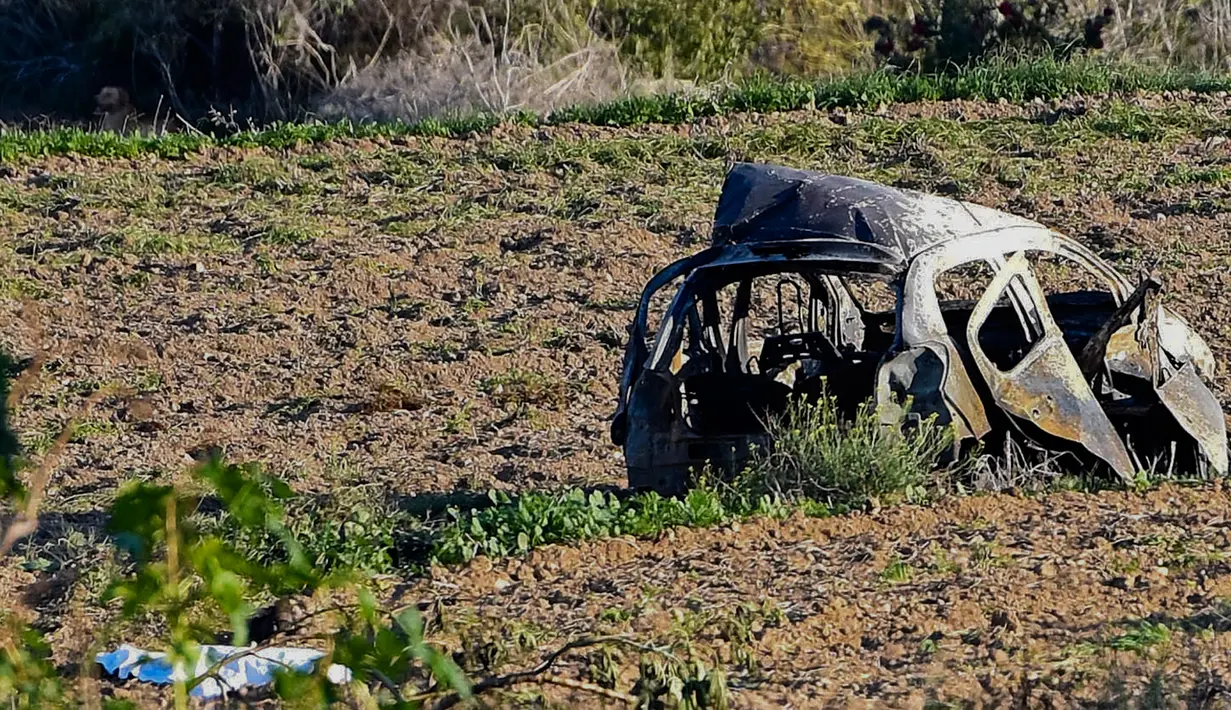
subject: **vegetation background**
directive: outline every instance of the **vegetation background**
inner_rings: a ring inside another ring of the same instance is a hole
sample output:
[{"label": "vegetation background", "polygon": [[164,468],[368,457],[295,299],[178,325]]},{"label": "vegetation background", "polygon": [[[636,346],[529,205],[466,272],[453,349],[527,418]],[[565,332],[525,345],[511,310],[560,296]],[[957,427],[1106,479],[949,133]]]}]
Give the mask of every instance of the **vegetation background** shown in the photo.
[{"label": "vegetation background", "polygon": [[124,87],[144,114],[170,110],[196,121],[212,113],[217,125],[308,117],[409,120],[455,111],[549,110],[564,106],[764,75],[829,76],[885,65],[942,71],[1006,48],[1042,48],[1061,53],[1095,50],[1116,58],[1217,71],[1228,62],[1229,0],[951,0],[335,0],[0,0],[0,23],[6,38],[0,49],[0,120],[30,122],[34,116],[76,120],[90,115],[98,89],[110,85]]}]

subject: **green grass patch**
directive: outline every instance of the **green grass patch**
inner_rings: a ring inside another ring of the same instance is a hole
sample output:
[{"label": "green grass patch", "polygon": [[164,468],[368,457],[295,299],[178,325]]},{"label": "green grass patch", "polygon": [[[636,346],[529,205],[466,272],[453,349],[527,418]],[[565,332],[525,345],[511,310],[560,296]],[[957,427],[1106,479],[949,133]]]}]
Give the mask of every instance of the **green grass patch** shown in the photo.
[{"label": "green grass patch", "polygon": [[528,552],[532,548],[551,543],[566,543],[615,536],[654,537],[673,527],[708,527],[759,512],[769,513],[775,510],[768,499],[753,504],[725,489],[700,485],[681,498],[664,497],[652,492],[640,493],[626,498],[596,490],[588,493],[579,489],[553,493],[526,493],[513,500],[501,491],[490,493],[491,507],[466,512],[450,509],[452,523],[436,534],[431,554],[435,560],[446,564],[464,562],[478,555],[497,557]]},{"label": "green grass patch", "polygon": [[487,378],[480,383],[480,389],[489,395],[498,406],[512,405],[519,407],[530,405],[544,406],[555,409],[562,409],[567,403],[569,392],[568,383],[552,376],[537,372],[515,369]]},{"label": "green grass patch", "polygon": [[[219,137],[182,132],[160,136],[126,136],[67,128],[31,131],[8,131],[0,135],[0,160],[67,154],[127,158],[150,154],[165,158],[180,158],[212,146],[263,147],[279,150],[340,139],[376,139],[414,136],[459,138],[485,132],[503,123],[542,125],[577,123],[611,126],[690,122],[701,118],[739,113],[867,107],[906,102],[961,99],[1021,102],[1038,98],[1051,99],[1083,94],[1122,94],[1186,90],[1203,93],[1231,90],[1231,75],[1158,68],[1081,58],[1067,61],[1046,57],[1023,59],[999,59],[941,74],[883,70],[822,81],[758,77],[697,92],[630,97],[600,104],[573,106],[542,115],[525,112],[507,114],[477,113],[436,117],[410,123],[282,123]],[[1153,129],[1137,132],[1145,140]]]},{"label": "green grass patch", "polygon": [[923,500],[944,453],[953,445],[953,432],[926,419],[910,431],[903,432],[900,426],[885,426],[878,411],[871,402],[862,403],[849,421],[842,418],[836,400],[827,394],[815,402],[792,400],[783,414],[770,419],[768,429],[773,441],[771,449],[757,454],[736,483],[749,496],[769,495],[785,501],[820,501],[838,510],[861,507],[871,502],[887,504]]},{"label": "green grass patch", "polygon": [[1132,624],[1130,629],[1124,633],[1113,637],[1107,640],[1106,646],[1115,650],[1143,653],[1151,648],[1169,643],[1172,637],[1172,629],[1162,622],[1139,621]]}]

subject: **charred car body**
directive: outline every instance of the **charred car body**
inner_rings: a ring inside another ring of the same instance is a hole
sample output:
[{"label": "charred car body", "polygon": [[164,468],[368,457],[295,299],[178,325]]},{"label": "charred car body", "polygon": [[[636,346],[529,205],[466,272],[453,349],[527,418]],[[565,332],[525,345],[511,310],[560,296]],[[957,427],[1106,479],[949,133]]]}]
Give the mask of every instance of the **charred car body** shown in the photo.
[{"label": "charred car body", "polygon": [[[872,398],[888,422],[932,415],[955,428],[959,445],[1017,433],[1047,448],[1064,451],[1125,478],[1161,459],[1205,473],[1227,473],[1227,429],[1219,402],[1203,381],[1215,370],[1211,349],[1181,318],[1159,304],[1160,284],[1150,276],[1134,284],[1085,247],[1035,222],[985,207],[845,177],[756,164],[737,164],[728,174],[717,206],[711,246],[658,272],[645,287],[630,332],[611,435],[624,450],[630,486],[677,492],[706,463],[727,469],[741,465],[754,445],[767,445],[766,418],[784,410],[790,397],[830,393],[844,411]],[[678,284],[653,333],[649,318],[672,284]],[[1055,289],[1038,278],[1043,271],[1083,287]],[[947,291],[954,281],[970,292],[960,299]]]}]

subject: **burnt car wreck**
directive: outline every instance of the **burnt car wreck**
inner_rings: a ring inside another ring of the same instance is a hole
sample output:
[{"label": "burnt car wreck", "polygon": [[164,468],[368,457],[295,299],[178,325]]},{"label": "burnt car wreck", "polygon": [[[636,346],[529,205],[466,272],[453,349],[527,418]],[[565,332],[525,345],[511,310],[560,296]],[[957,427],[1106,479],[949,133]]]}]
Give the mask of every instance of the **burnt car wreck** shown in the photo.
[{"label": "burnt car wreck", "polygon": [[845,412],[871,398],[888,423],[935,415],[939,423],[952,424],[960,447],[1013,435],[1126,479],[1163,459],[1194,472],[1226,474],[1228,463],[1226,423],[1218,401],[1206,383],[1216,366],[1210,349],[1184,320],[1160,304],[1161,284],[1150,276],[1133,283],[1083,246],[1035,222],[982,206],[849,178],[766,165],[738,164],[727,175],[716,210],[711,246],[662,269],[646,285],[631,326],[611,436],[624,450],[630,486],[677,493],[707,463],[723,470],[740,466],[754,446],[768,445],[767,417],[785,409],[789,398],[827,392]]}]

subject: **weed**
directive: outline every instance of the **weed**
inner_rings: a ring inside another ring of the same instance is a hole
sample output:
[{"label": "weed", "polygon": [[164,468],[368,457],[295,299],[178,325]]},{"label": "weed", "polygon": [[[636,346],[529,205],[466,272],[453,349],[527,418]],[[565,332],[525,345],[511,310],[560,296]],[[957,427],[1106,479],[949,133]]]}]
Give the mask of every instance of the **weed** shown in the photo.
[{"label": "weed", "polygon": [[229,542],[249,560],[265,565],[283,564],[289,562],[283,536],[288,536],[312,565],[323,572],[347,569],[368,573],[387,573],[394,570],[397,559],[399,541],[414,533],[417,523],[369,488],[340,489],[336,495],[318,498],[299,496],[286,500],[281,532],[247,526],[228,513],[198,521],[203,529]]},{"label": "weed", "polygon": [[614,689],[619,681],[620,668],[619,663],[621,659],[616,651],[609,646],[603,645],[587,654],[586,670],[591,680],[601,687]]},{"label": "weed", "polygon": [[115,434],[118,430],[116,424],[110,421],[96,420],[87,420],[77,423],[73,428],[70,442],[78,443],[99,437],[103,437]]},{"label": "weed", "polygon": [[703,486],[692,489],[683,499],[662,497],[652,492],[637,494],[623,501],[614,494],[576,489],[561,493],[525,493],[515,500],[496,490],[489,494],[491,507],[464,513],[453,507],[448,511],[453,523],[436,533],[433,557],[444,564],[466,561],[480,554],[495,557],[524,552],[540,545],[622,535],[653,537],[674,526],[707,527],[750,512],[741,501],[727,500],[715,489]]},{"label": "weed", "polygon": [[45,299],[51,297],[51,291],[37,281],[26,277],[0,277],[0,300],[11,300],[18,301],[27,298],[37,300]]},{"label": "weed", "polygon": [[886,582],[896,584],[909,582],[912,577],[912,570],[909,564],[899,558],[894,558],[885,568],[881,573],[881,579]]},{"label": "weed", "polygon": [[919,500],[925,497],[925,486],[943,454],[952,444],[952,432],[927,420],[911,431],[902,433],[900,428],[885,426],[870,401],[861,404],[850,422],[840,416],[836,399],[824,393],[818,401],[792,400],[785,412],[770,419],[768,428],[772,441],[769,451],[757,452],[739,480],[739,487],[758,493],[770,493],[787,500],[808,499],[823,501],[831,507],[860,507],[872,501],[883,503]]},{"label": "weed", "polygon": [[448,416],[445,422],[444,431],[448,434],[455,435],[473,431],[473,424],[471,419],[471,415],[473,410],[473,403],[469,401],[465,402]]},{"label": "weed", "polygon": [[631,620],[635,614],[633,609],[617,607],[608,607],[600,612],[597,619],[601,622],[615,624],[622,624]]},{"label": "weed", "polygon": [[713,708],[717,710],[726,710],[730,705],[729,691],[725,676],[720,669],[708,668],[698,660],[690,663],[674,657],[664,656],[643,656],[639,668],[639,676],[633,688],[633,694],[638,697],[640,707],[674,707],[683,710],[697,710],[701,708]]},{"label": "weed", "polygon": [[1131,623],[1130,629],[1124,633],[1108,639],[1105,644],[1109,648],[1122,651],[1129,651],[1140,654],[1144,653],[1155,646],[1164,645],[1170,642],[1172,635],[1170,627],[1160,622],[1143,621]]},{"label": "weed", "polygon": [[561,410],[567,403],[569,396],[569,389],[567,383],[542,373],[514,368],[504,373],[487,378],[481,382],[480,387],[499,406],[512,405],[518,407],[530,405],[539,405]]},{"label": "weed", "polygon": [[960,571],[961,567],[951,559],[944,547],[934,542],[931,547],[933,558],[931,566],[932,570],[939,574],[954,574]]},{"label": "weed", "polygon": [[996,567],[1004,567],[1010,565],[1010,558],[998,552],[999,546],[993,541],[977,541],[971,544],[970,553],[970,564],[973,569],[984,572]]},{"label": "weed", "polygon": [[285,247],[301,245],[313,241],[317,235],[315,230],[304,226],[285,224],[269,226],[261,235],[261,241],[275,247]]}]

